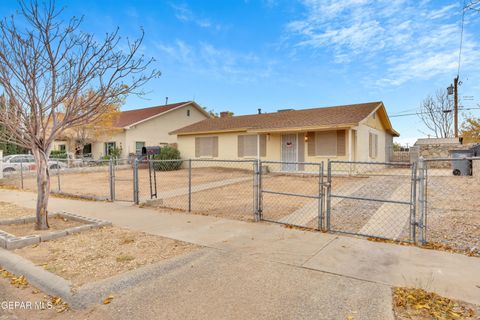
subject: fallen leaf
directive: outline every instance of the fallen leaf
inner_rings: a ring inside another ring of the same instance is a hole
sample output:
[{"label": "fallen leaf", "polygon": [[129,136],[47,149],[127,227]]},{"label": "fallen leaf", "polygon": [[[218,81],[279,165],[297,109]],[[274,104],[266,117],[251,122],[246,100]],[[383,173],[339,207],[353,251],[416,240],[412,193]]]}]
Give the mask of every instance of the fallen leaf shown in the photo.
[{"label": "fallen leaf", "polygon": [[111,295],[109,296],[103,300],[103,304],[105,305],[110,304],[114,297],[112,296],[114,295]]}]

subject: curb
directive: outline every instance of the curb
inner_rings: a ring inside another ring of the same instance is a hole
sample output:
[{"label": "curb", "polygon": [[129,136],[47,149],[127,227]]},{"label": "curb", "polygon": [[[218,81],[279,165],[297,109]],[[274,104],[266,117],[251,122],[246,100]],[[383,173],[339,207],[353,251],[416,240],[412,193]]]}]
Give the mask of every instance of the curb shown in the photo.
[{"label": "curb", "polygon": [[86,307],[91,304],[99,303],[110,294],[131,288],[141,283],[149,280],[153,278],[160,277],[183,267],[192,262],[202,258],[210,253],[212,249],[208,248],[200,249],[186,254],[162,261],[114,276],[106,279],[91,283],[86,284],[78,288],[74,287],[71,282],[44,269],[34,264],[30,261],[16,254],[4,249],[0,248],[0,265],[13,274],[25,276],[28,282],[37,288],[49,295],[60,297],[74,309],[78,309]]}]

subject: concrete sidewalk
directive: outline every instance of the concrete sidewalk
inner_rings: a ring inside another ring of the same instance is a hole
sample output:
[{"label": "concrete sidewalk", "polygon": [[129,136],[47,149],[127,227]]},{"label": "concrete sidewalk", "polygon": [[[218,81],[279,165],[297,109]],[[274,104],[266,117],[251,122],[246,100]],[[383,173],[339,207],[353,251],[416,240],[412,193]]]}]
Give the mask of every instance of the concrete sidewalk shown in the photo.
[{"label": "concrete sidewalk", "polygon": [[[321,272],[380,285],[421,287],[448,297],[480,305],[480,259],[463,255],[390,244],[373,242],[367,240],[320,233],[287,229],[275,224],[259,223],[251,223],[204,216],[165,212],[139,208],[128,203],[91,202],[56,198],[50,198],[50,211],[65,211],[108,220],[116,225],[206,246],[268,262],[276,262],[299,269]],[[8,190],[0,190],[0,200],[34,208],[36,196],[32,193]]]}]

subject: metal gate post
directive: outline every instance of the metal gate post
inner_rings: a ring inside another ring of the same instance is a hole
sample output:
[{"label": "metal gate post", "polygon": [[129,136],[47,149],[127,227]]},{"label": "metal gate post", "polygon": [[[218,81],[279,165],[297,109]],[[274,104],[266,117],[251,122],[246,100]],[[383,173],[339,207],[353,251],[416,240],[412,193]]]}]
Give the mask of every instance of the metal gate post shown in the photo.
[{"label": "metal gate post", "polygon": [[111,158],[110,157],[109,164],[109,177],[110,195],[110,201],[115,201],[115,176],[113,159]]},{"label": "metal gate post", "polygon": [[57,158],[57,178],[58,188],[58,192],[62,191],[61,190],[60,171],[59,161]]},{"label": "metal gate post", "polygon": [[259,220],[263,220],[263,202],[262,183],[262,173],[263,175],[262,167],[262,163],[261,159],[258,159],[258,210]]},{"label": "metal gate post", "polygon": [[419,234],[420,240],[421,245],[426,243],[426,199],[427,189],[426,178],[427,174],[426,169],[426,164],[423,158],[424,157],[420,157],[418,162],[419,178],[419,185],[418,208],[419,213],[418,222]]},{"label": "metal gate post", "polygon": [[188,169],[188,212],[191,212],[192,206],[192,159],[189,159],[188,164],[189,162]]},{"label": "metal gate post", "polygon": [[133,168],[133,199],[135,204],[139,204],[139,191],[138,172],[138,159],[136,158],[134,159]]},{"label": "metal gate post", "polygon": [[24,180],[23,175],[24,177],[23,172],[23,160],[21,160],[20,165],[21,182],[21,189],[24,189]]},{"label": "metal gate post", "polygon": [[410,240],[411,240],[415,243],[417,242],[416,235],[417,224],[416,217],[416,212],[417,196],[416,192],[417,180],[417,164],[415,161],[412,165],[411,178],[411,186],[410,209]]},{"label": "metal gate post", "polygon": [[319,166],[319,192],[318,197],[319,195],[318,202],[318,230],[323,231],[324,231],[324,212],[323,208],[324,190],[323,175],[324,163],[323,160]]},{"label": "metal gate post", "polygon": [[253,204],[254,208],[253,213],[254,217],[254,221],[259,221],[258,202],[258,175],[257,177],[258,171],[257,167],[259,162],[255,161],[252,163],[253,175]]},{"label": "metal gate post", "polygon": [[331,193],[332,177],[332,173],[331,162],[332,161],[328,160],[327,175],[327,187],[326,198],[327,196],[326,203],[326,230],[327,232],[331,230]]}]

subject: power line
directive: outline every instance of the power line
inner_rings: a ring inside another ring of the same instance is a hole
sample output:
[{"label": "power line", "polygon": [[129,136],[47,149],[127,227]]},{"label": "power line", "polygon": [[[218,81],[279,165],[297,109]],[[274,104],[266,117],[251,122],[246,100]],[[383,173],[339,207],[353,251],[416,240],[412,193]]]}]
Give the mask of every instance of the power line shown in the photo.
[{"label": "power line", "polygon": [[[392,115],[388,116],[391,118],[397,117],[412,116],[416,116],[422,114],[428,114],[431,112],[418,112],[414,113],[400,114]],[[480,108],[480,107],[474,107],[470,108],[459,108],[459,110],[467,111],[472,110],[479,110]],[[450,112],[453,110],[445,110],[441,112]]]}]

